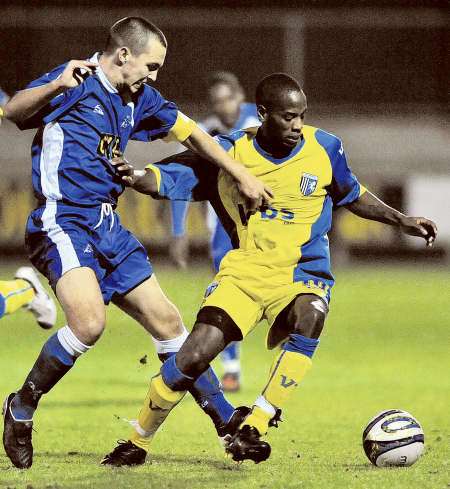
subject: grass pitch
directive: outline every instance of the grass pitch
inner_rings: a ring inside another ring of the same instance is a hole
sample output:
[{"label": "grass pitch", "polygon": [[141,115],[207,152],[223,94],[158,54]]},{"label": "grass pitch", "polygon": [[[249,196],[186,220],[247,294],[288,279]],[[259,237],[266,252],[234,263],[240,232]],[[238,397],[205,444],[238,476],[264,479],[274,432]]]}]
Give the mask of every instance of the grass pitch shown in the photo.
[{"label": "grass pitch", "polygon": [[[247,462],[239,466],[225,458],[209,421],[188,396],[175,410],[155,440],[149,463],[137,468],[112,469],[98,465],[102,456],[113,448],[117,439],[126,438],[129,430],[122,418],[135,418],[146,393],[149,378],[160,368],[151,341],[139,326],[112,305],[108,310],[108,329],[94,349],[78,361],[76,366],[51,393],[43,399],[35,417],[34,466],[28,471],[15,470],[0,447],[0,487],[36,489],[45,488],[161,488],[206,489],[220,488],[359,488],[425,488],[442,489],[450,487],[449,454],[450,429],[449,416],[449,292],[450,276],[448,271],[378,267],[337,270],[331,310],[313,368],[284,413],[285,422],[268,433],[273,452],[270,460],[259,465]],[[361,432],[369,418],[386,408],[401,408],[414,414],[425,428],[426,452],[415,466],[401,469],[381,469],[373,467],[365,457],[361,445]],[[21,312],[0,321],[0,395],[4,396],[20,385],[49,333],[38,329],[28,312]],[[179,306],[187,325],[192,325],[204,289],[211,277],[209,269],[201,265],[186,272],[177,272],[162,264],[156,267],[157,276],[169,296]],[[274,353],[264,350],[265,325],[261,324],[243,344],[243,391],[229,396],[235,404],[252,403],[264,383]],[[2,268],[2,277],[7,278],[7,269]],[[147,354],[147,364],[139,362]]]}]

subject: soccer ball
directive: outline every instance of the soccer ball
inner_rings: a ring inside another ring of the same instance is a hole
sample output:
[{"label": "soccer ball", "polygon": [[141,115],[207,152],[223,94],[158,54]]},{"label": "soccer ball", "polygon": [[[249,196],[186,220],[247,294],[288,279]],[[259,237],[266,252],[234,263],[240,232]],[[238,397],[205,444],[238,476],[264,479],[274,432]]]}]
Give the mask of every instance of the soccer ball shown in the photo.
[{"label": "soccer ball", "polygon": [[384,410],[370,420],[363,432],[363,446],[365,453],[370,461],[375,465],[379,467],[386,467],[393,466],[400,467],[409,466],[415,463],[421,455],[424,449],[424,434],[422,428],[417,420],[409,413],[398,409]]}]

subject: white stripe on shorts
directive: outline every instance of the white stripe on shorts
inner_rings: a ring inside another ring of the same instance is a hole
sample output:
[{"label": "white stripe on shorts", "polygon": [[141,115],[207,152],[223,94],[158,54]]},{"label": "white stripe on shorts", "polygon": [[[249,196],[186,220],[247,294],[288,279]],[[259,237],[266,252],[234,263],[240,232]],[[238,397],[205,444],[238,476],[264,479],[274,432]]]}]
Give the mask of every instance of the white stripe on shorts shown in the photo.
[{"label": "white stripe on shorts", "polygon": [[74,268],[80,267],[80,263],[69,235],[63,231],[63,230],[56,221],[57,202],[53,201],[47,201],[46,204],[45,209],[42,215],[43,231],[46,231],[49,238],[56,246],[61,260],[62,266],[61,275]]}]

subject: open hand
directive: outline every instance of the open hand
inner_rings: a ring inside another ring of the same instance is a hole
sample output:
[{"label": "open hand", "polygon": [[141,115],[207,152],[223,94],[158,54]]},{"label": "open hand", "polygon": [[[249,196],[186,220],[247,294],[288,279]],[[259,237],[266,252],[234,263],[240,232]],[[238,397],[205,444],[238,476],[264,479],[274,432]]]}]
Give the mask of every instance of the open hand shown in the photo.
[{"label": "open hand", "polygon": [[253,212],[258,209],[268,206],[273,196],[272,190],[256,177],[247,172],[244,172],[238,182],[238,189],[246,201],[246,206],[248,211]]},{"label": "open hand", "polygon": [[423,237],[426,241],[427,246],[431,247],[436,239],[437,233],[437,228],[434,222],[430,220],[423,217],[414,217],[404,216],[400,223],[400,227],[404,233],[412,236],[416,236]]}]

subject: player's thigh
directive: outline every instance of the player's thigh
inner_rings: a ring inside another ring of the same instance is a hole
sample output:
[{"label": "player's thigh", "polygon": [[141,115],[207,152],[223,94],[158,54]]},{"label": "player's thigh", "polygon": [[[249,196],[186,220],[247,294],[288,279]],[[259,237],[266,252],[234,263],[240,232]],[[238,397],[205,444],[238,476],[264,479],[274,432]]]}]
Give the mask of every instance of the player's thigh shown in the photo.
[{"label": "player's thigh", "polygon": [[[253,329],[260,320],[263,312],[263,309],[260,303],[252,298],[249,291],[243,286],[235,281],[232,277],[226,277],[210,284],[206,290],[201,310],[199,313],[199,318],[203,310],[208,307],[217,308],[225,312],[239,329],[243,339]],[[204,322],[210,322],[202,319],[198,319]]]},{"label": "player's thigh", "polygon": [[182,334],[183,330],[181,315],[175,305],[166,296],[160,286],[154,274],[151,277],[145,280],[125,295],[114,297],[113,302],[138,322],[155,338],[159,340],[165,340],[174,338]]},{"label": "player's thigh", "polygon": [[328,306],[325,298],[313,293],[300,293],[291,300],[276,316],[273,320],[268,322],[271,324],[267,338],[267,345],[269,349],[273,348],[283,341],[292,333],[297,333],[309,338],[318,338],[322,331],[328,310]]},{"label": "player's thigh", "polygon": [[56,285],[56,294],[66,316],[67,322],[70,327],[79,340],[84,343],[89,345],[95,343],[103,331],[105,324],[105,308],[102,295],[95,272],[91,268],[85,267],[79,267],[67,271],[58,281]]}]

